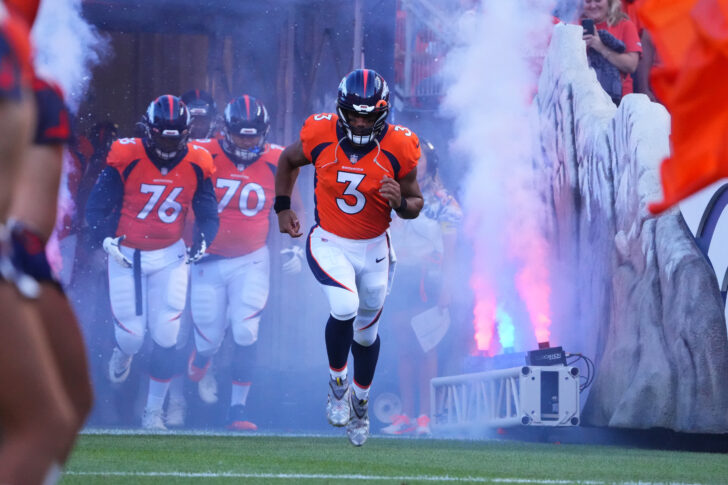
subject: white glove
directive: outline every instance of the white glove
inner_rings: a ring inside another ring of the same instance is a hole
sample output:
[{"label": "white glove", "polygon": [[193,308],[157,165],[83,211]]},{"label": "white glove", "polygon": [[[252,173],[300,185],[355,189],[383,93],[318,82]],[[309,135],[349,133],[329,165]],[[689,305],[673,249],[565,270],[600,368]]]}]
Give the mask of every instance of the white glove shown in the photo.
[{"label": "white glove", "polygon": [[103,248],[108,255],[112,257],[117,263],[123,267],[128,268],[132,268],[132,263],[120,250],[120,243],[127,237],[123,235],[115,238],[110,237],[106,237],[103,241]]},{"label": "white glove", "polygon": [[283,256],[289,255],[288,259],[283,258],[282,270],[284,274],[296,274],[300,272],[302,268],[302,262],[304,255],[303,249],[299,246],[293,246],[289,248],[281,250],[280,254]]},{"label": "white glove", "polygon": [[201,233],[199,240],[192,245],[187,251],[187,256],[186,263],[189,264],[196,263],[202,259],[206,254],[207,245],[204,234]]}]

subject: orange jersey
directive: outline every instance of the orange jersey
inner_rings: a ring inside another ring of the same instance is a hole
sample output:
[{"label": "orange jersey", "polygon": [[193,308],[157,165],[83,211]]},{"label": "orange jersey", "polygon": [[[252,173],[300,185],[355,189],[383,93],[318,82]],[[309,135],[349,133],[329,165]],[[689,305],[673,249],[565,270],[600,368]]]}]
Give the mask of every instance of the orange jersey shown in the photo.
[{"label": "orange jersey", "polygon": [[140,138],[126,138],[117,140],[113,143],[107,158],[107,164],[118,171],[124,186],[123,201],[116,236],[126,235],[123,245],[143,250],[155,250],[170,246],[181,238],[187,214],[189,210],[200,180],[211,177],[214,168],[211,156],[206,150],[188,143],[188,152],[181,161],[170,170],[160,169],[150,160]]},{"label": "orange jersey", "polygon": [[353,239],[369,239],[379,236],[388,228],[391,221],[391,208],[388,202],[379,192],[383,176],[399,180],[415,168],[421,155],[418,137],[407,128],[397,125],[386,124],[383,132],[379,136],[380,147],[373,143],[361,149],[354,149],[337,124],[338,116],[334,114],[314,114],[306,120],[300,134],[305,156],[315,166],[315,191],[316,221],[324,230],[344,238]]},{"label": "orange jersey", "polygon": [[220,226],[216,237],[207,252],[225,257],[236,257],[248,254],[266,245],[270,222],[270,213],[275,197],[275,173],[282,147],[266,143],[265,149],[259,158],[247,166],[230,158],[222,149],[221,140],[211,140],[197,140],[193,142],[209,151],[212,156],[216,170],[213,176],[213,184],[218,202],[218,212],[220,219]]},{"label": "orange jersey", "polygon": [[26,19],[14,10],[8,10],[0,2],[0,94],[1,98],[21,99],[23,87],[30,90],[33,78],[33,70],[31,56],[31,47],[29,35],[29,26]]}]

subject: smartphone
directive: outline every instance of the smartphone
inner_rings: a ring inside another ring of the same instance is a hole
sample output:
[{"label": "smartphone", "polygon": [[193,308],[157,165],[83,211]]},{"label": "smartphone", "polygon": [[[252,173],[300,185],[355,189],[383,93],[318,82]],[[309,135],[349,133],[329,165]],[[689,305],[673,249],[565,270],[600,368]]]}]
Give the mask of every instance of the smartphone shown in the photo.
[{"label": "smartphone", "polygon": [[581,24],[584,30],[585,34],[594,35],[595,35],[595,27],[594,20],[592,19],[586,19],[586,18],[581,20]]}]

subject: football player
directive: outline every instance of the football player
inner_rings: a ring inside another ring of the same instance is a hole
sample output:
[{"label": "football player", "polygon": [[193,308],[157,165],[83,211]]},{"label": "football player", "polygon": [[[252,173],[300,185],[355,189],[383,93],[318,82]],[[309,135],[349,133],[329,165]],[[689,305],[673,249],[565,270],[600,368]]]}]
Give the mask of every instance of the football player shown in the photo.
[{"label": "football player", "polygon": [[274,199],[275,172],[282,147],[267,142],[270,125],[269,113],[261,101],[251,95],[243,95],[234,99],[226,106],[223,116],[223,139],[196,142],[213,154],[216,170],[213,178],[217,195],[220,226],[217,238],[208,250],[208,256],[193,266],[191,274],[191,308],[195,331],[195,351],[189,363],[189,377],[197,382],[206,374],[212,356],[221,346],[227,327],[231,328],[235,347],[232,365],[232,387],[228,426],[231,430],[256,430],[257,426],[247,418],[245,408],[250,388],[260,319],[269,294],[270,260],[267,242]]},{"label": "football player", "polygon": [[197,89],[193,89],[188,91],[181,95],[181,99],[187,105],[191,116],[190,139],[207,139],[216,137],[217,119],[217,109],[216,104],[211,94],[206,91]]},{"label": "football player", "polygon": [[[174,370],[174,353],[187,292],[189,264],[199,260],[215,237],[219,223],[216,200],[211,178],[214,168],[210,154],[203,148],[188,143],[190,117],[188,109],[180,99],[172,95],[162,95],[150,103],[142,121],[144,138],[124,138],[114,142],[107,159],[108,167],[102,171],[87,204],[87,221],[103,242],[103,248],[108,254],[108,268],[110,299],[115,322],[116,345],[109,363],[109,378],[113,383],[123,382],[128,376],[133,355],[140,351],[147,328],[151,334],[153,345],[150,366],[149,390],[141,426],[147,429],[165,429],[162,408]],[[181,236],[189,209],[195,212],[193,244],[187,251]]]},{"label": "football player", "polygon": [[[314,114],[305,121],[299,140],[285,148],[281,156],[275,182],[276,192],[275,207],[281,232],[294,237],[301,236],[301,224],[296,214],[290,207],[290,196],[301,166],[313,163],[315,170],[316,224],[308,235],[307,256],[310,268],[328,298],[330,309],[325,335],[330,372],[327,418],[333,426],[346,426],[350,442],[356,446],[363,445],[369,436],[368,395],[378,358],[380,343],[377,326],[389,284],[393,254],[387,232],[393,209],[401,218],[416,218],[423,206],[423,199],[416,177],[420,149],[417,136],[407,128],[388,124],[386,120],[389,110],[389,89],[384,79],[372,69],[358,69],[343,78],[338,88],[337,113]],[[347,361],[350,350],[354,360],[353,393],[347,382]]]}]

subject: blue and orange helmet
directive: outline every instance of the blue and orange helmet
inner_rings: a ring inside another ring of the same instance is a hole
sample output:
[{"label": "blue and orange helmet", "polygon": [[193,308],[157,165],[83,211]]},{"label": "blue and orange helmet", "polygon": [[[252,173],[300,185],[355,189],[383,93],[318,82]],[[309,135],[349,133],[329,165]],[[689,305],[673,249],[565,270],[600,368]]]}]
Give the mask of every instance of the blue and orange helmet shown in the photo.
[{"label": "blue and orange helmet", "polygon": [[167,94],[160,96],[150,103],[143,117],[142,122],[144,129],[144,142],[148,149],[161,160],[165,161],[173,159],[184,149],[189,138],[190,114],[185,104],[176,96]]},{"label": "blue and orange helmet", "polygon": [[256,160],[263,153],[267,135],[270,129],[270,119],[265,105],[258,99],[246,94],[235,98],[229,102],[224,111],[223,115],[224,129],[223,148],[227,153],[244,162],[248,163]]},{"label": "blue and orange helmet", "polygon": [[[348,139],[355,145],[365,145],[371,142],[384,128],[389,111],[389,89],[387,83],[376,71],[369,69],[357,69],[350,73],[341,80],[338,90],[337,105],[337,113],[339,117],[339,122],[344,130]],[[350,125],[350,118],[352,114],[376,118],[372,128],[365,133],[360,133]]]}]

